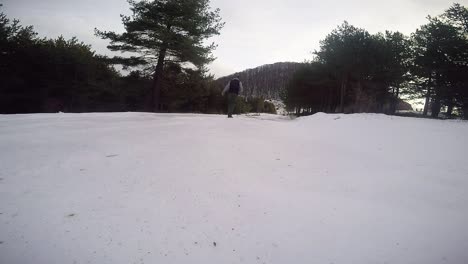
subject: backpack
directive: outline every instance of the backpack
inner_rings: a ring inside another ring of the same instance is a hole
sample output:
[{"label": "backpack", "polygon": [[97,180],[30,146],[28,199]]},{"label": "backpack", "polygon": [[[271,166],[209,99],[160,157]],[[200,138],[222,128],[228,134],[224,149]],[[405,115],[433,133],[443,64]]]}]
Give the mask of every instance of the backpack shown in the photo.
[{"label": "backpack", "polygon": [[239,94],[240,88],[240,80],[236,79],[234,79],[230,81],[230,84],[229,93],[232,93]]}]

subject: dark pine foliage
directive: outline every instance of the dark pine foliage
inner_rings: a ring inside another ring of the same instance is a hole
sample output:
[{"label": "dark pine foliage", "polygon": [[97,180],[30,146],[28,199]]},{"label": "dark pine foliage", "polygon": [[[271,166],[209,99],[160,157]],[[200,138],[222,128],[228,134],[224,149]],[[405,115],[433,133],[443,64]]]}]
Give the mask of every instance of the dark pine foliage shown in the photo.
[{"label": "dark pine foliage", "polygon": [[428,17],[428,22],[409,37],[397,32],[387,32],[372,35],[364,29],[357,28],[346,22],[330,33],[322,42],[313,62],[306,65],[295,74],[283,96],[287,106],[298,114],[308,114],[320,111],[349,113],[358,112],[374,112],[394,114],[401,103],[400,96],[410,99],[426,99],[423,115],[431,113],[432,117],[438,117],[443,109],[447,118],[455,113],[468,118],[468,8],[456,3],[442,15],[436,18]]},{"label": "dark pine foliage", "polygon": [[113,68],[109,67],[103,59],[92,52],[90,46],[84,44],[75,39],[66,40],[62,37],[55,39],[42,39],[38,38],[32,27],[22,27],[17,20],[11,21],[2,13],[0,19],[0,113],[26,113],[41,112],[74,111],[74,112],[113,109],[119,101],[118,89],[114,89],[119,75]]},{"label": "dark pine foliage", "polygon": [[219,9],[211,10],[209,0],[165,0],[139,1],[129,0],[132,16],[122,16],[122,21],[125,28],[125,33],[119,33],[96,30],[97,35],[112,42],[108,47],[111,51],[131,52],[138,55],[127,58],[123,57],[115,57],[114,62],[122,64],[127,67],[144,66],[146,71],[151,72],[153,83],[148,99],[148,109],[154,111],[161,110],[160,99],[163,86],[165,72],[164,67],[167,62],[181,66],[189,64],[199,70],[203,69],[206,64],[214,60],[210,52],[217,46],[213,43],[206,46],[204,41],[214,35],[218,35],[224,24],[219,15]]}]

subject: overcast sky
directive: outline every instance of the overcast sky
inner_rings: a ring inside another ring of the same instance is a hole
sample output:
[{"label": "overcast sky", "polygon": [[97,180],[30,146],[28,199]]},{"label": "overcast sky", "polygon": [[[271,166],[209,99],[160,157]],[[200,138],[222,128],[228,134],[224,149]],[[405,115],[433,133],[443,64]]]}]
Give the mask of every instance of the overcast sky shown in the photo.
[{"label": "overcast sky", "polygon": [[[294,61],[301,62],[312,58],[311,52],[318,48],[320,40],[345,20],[356,26],[365,28],[372,33],[386,30],[399,31],[409,34],[426,22],[426,15],[436,16],[452,5],[452,1],[442,0],[325,0],[320,1],[314,0],[211,0],[212,7],[220,8],[222,17],[226,25],[219,36],[213,39],[219,46],[215,53],[217,59],[210,67],[212,72],[218,77],[262,65],[282,61]],[[55,37],[63,35],[67,38],[75,36],[93,47],[98,53],[112,55],[106,48],[107,42],[94,36],[94,27],[104,30],[123,31],[119,14],[129,14],[129,6],[126,0],[0,0],[4,4],[3,11],[11,18],[19,18],[23,25],[33,25],[40,36]],[[466,6],[468,0],[457,1]]]}]

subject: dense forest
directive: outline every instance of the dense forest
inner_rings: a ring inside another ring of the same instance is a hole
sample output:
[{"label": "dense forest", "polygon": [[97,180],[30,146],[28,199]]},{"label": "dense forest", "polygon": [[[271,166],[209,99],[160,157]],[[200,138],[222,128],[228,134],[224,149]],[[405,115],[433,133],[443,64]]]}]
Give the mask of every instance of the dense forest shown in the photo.
[{"label": "dense forest", "polygon": [[468,8],[455,3],[439,17],[428,17],[428,23],[420,27],[410,36],[406,36],[399,32],[390,32],[370,34],[367,30],[355,27],[345,22],[322,40],[320,49],[314,52],[315,56],[314,60],[306,64],[295,73],[283,96],[287,106],[299,115],[320,112],[341,112],[347,113],[372,112],[394,114],[401,97],[409,99],[425,99],[423,114],[438,117],[442,110],[449,119],[454,115],[468,117]]},{"label": "dense forest", "polygon": [[[140,111],[187,112],[210,113],[224,113],[227,108],[227,101],[221,96],[220,87],[216,86],[213,77],[207,73],[205,66],[211,59],[208,51],[214,47],[199,51],[204,48],[198,44],[193,47],[192,54],[178,54],[186,61],[174,60],[177,49],[190,50],[185,46],[180,46],[178,34],[174,33],[171,37],[177,39],[172,44],[174,51],[167,50],[168,57],[164,59],[164,66],[158,80],[158,102],[155,110],[155,86],[153,63],[149,58],[146,62],[143,58],[129,57],[116,57],[110,58],[96,54],[91,47],[75,38],[67,40],[62,37],[56,39],[40,38],[32,26],[22,26],[18,20],[11,20],[2,12],[0,18],[0,113],[7,114],[17,113],[64,112]],[[259,98],[239,98],[236,113],[243,113],[251,111],[276,113],[273,106]],[[189,9],[194,7],[167,6],[161,7],[161,12],[169,13],[173,10]],[[118,64],[129,70],[129,74],[124,76],[113,67]],[[197,67],[184,67],[187,61],[198,63]],[[107,32],[96,32],[101,36],[116,36]],[[140,6],[134,6],[136,12],[143,12]],[[206,1],[202,1],[201,7],[207,9]],[[130,50],[137,51],[129,45],[124,46]],[[186,15],[170,13],[173,16]],[[203,32],[196,32],[193,34],[206,34]],[[196,3],[201,1],[191,1]]]},{"label": "dense forest", "polygon": [[[211,52],[216,48],[215,44],[205,44],[207,39],[220,33],[224,25],[217,9],[211,10],[209,0],[187,1],[129,1],[133,15],[121,17],[126,32],[118,33],[95,29],[96,36],[110,41],[109,50],[132,54],[127,56],[106,57],[95,53],[91,47],[75,38],[67,39],[61,37],[53,39],[39,37],[32,26],[24,26],[17,20],[10,19],[2,12],[0,16],[0,113],[125,111],[225,113],[227,101],[220,92],[231,76],[215,80],[206,69],[214,59]],[[442,111],[446,117],[468,117],[468,9],[460,4],[454,4],[440,16],[428,18],[428,22],[408,37],[398,31],[373,34],[344,22],[323,39],[312,60],[306,63],[280,63],[264,66],[238,73],[246,88],[243,97],[238,98],[237,114],[253,111],[275,113],[275,107],[263,99],[282,99],[290,111],[300,115],[319,112],[340,113],[371,112],[393,114],[405,104],[401,100],[425,99],[424,114],[438,117]],[[115,65],[121,65],[129,74],[116,70]]]}]

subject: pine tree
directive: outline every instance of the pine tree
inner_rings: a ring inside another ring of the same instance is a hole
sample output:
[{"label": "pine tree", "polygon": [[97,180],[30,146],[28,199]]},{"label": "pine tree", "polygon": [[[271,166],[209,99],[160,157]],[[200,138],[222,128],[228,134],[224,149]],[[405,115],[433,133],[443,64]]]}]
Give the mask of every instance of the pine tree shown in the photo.
[{"label": "pine tree", "polygon": [[442,20],[458,29],[460,38],[462,40],[459,46],[458,58],[454,62],[452,68],[448,74],[448,78],[453,87],[455,100],[449,101],[447,105],[447,116],[451,117],[453,109],[455,105],[463,112],[465,118],[468,118],[468,8],[457,3],[454,3],[442,16]]},{"label": "pine tree", "polygon": [[467,41],[456,27],[437,18],[429,18],[429,23],[423,26],[414,33],[412,37],[413,41],[414,60],[412,74],[423,83],[421,87],[425,93],[426,101],[423,114],[427,115],[430,105],[432,117],[438,117],[442,106],[445,105],[449,108],[450,116],[457,97],[457,92],[458,74],[453,73],[459,73],[465,70],[468,57]]},{"label": "pine tree", "polygon": [[462,30],[467,34],[468,32],[468,9],[465,7],[457,3],[455,3],[447,10],[446,11],[442,16],[444,18],[450,23],[458,27]]},{"label": "pine tree", "polygon": [[153,82],[149,105],[152,111],[159,111],[160,95],[163,79],[165,62],[169,61],[184,66],[189,65],[201,68],[206,64],[214,60],[211,52],[216,48],[216,44],[204,45],[205,40],[215,35],[219,35],[220,31],[224,25],[221,21],[219,9],[211,10],[209,0],[166,0],[140,1],[128,0],[133,14],[129,16],[121,16],[126,31],[121,34],[111,32],[96,30],[96,34],[102,38],[110,40],[109,49],[113,51],[129,52],[139,54],[128,58],[115,57],[114,60],[128,67],[145,65],[153,70]]}]

